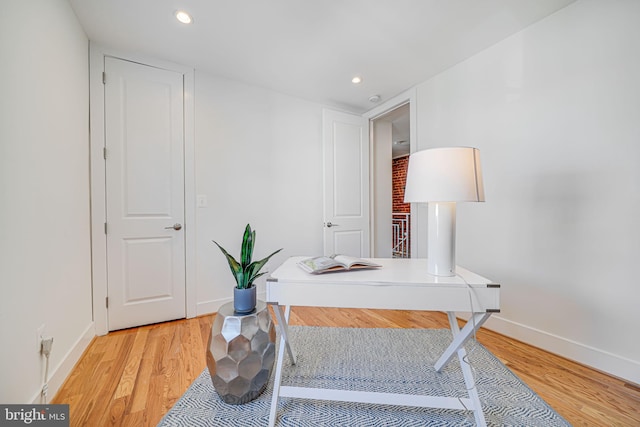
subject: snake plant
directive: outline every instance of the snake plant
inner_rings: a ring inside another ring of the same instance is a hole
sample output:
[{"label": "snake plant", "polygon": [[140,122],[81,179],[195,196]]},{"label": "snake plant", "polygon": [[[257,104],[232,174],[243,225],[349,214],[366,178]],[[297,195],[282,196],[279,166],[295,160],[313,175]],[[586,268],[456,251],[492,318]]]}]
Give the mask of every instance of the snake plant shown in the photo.
[{"label": "snake plant", "polygon": [[247,224],[243,237],[240,258],[240,262],[231,255],[219,244],[215,241],[213,241],[223,253],[227,260],[232,273],[236,281],[238,289],[244,289],[251,288],[255,279],[267,273],[260,271],[270,258],[282,250],[282,248],[274,252],[262,260],[252,262],[253,251],[256,237],[256,231],[252,230],[250,224]]}]

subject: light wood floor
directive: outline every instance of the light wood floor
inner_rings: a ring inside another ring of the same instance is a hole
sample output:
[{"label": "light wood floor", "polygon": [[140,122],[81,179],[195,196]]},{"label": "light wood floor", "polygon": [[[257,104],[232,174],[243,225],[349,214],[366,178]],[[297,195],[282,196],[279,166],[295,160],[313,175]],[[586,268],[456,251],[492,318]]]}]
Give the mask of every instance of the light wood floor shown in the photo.
[{"label": "light wood floor", "polygon": [[[70,403],[71,426],[155,426],[206,366],[205,353],[207,338],[214,316],[210,315],[193,319],[181,320],[115,332],[103,337],[96,337],[51,403]],[[477,334],[478,341],[486,347],[568,421],[575,426],[640,426],[640,388],[495,333],[483,329]],[[426,328],[448,328],[446,316],[440,313],[421,312],[310,308],[299,308],[292,309],[291,324],[316,326]]]}]

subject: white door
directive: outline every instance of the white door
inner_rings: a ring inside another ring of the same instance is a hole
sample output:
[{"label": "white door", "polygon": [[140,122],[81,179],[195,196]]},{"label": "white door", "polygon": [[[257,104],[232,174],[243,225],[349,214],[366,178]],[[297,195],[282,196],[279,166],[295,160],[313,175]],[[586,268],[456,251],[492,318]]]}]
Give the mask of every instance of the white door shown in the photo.
[{"label": "white door", "polygon": [[186,317],[185,298],[185,273],[183,123],[183,74],[113,58],[105,57],[105,128],[108,307],[109,330],[114,330]]},{"label": "white door", "polygon": [[324,255],[342,254],[360,257],[370,257],[370,252],[369,157],[369,124],[367,119],[360,116],[324,109],[323,114],[324,204]]}]

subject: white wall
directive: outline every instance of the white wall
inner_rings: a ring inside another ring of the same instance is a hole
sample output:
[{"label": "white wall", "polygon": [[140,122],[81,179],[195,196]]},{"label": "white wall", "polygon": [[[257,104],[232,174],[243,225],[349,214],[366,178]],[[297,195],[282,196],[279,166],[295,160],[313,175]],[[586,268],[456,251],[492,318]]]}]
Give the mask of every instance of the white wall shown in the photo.
[{"label": "white wall", "polygon": [[418,86],[418,149],[437,146],[466,145],[480,147],[487,201],[483,204],[460,204],[458,211],[458,262],[502,284],[502,311],[490,325],[498,330],[640,384],[640,341],[636,330],[640,322],[640,287],[636,276],[640,247],[640,2],[634,0],[596,1],[582,0]]},{"label": "white wall", "polygon": [[[231,253],[238,256],[244,227],[248,222],[257,232],[254,259],[259,259],[280,248],[285,248],[267,264],[266,271],[271,271],[289,256],[322,254],[322,106],[274,92],[215,77],[196,71],[196,132],[196,195],[207,195],[208,207],[198,208],[196,213],[197,231],[197,286],[198,314],[215,312],[220,305],[231,300],[234,282],[225,258],[211,240],[215,240]],[[264,292],[263,277],[259,282],[259,291]]]},{"label": "white wall", "polygon": [[66,0],[3,1],[0,17],[0,138],[0,296],[0,403],[30,403],[39,397],[44,371],[44,358],[39,354],[36,330],[44,323],[46,335],[55,337],[50,362],[50,397],[54,394],[92,336],[89,215],[88,126],[88,41]]}]

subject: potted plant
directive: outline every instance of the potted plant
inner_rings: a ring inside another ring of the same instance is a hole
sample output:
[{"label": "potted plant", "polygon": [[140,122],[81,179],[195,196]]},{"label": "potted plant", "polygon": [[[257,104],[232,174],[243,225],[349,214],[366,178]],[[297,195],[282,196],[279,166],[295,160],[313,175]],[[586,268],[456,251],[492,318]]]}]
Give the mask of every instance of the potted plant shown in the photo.
[{"label": "potted plant", "polygon": [[239,314],[244,314],[252,312],[255,308],[256,304],[256,287],[254,284],[255,279],[265,274],[261,270],[270,258],[282,250],[282,248],[274,252],[262,260],[252,262],[253,253],[256,235],[255,230],[252,230],[250,224],[247,224],[243,237],[240,258],[240,262],[231,255],[219,244],[215,241],[213,241],[219,248],[225,256],[227,260],[232,273],[236,281],[236,285],[234,289],[234,311]]}]

